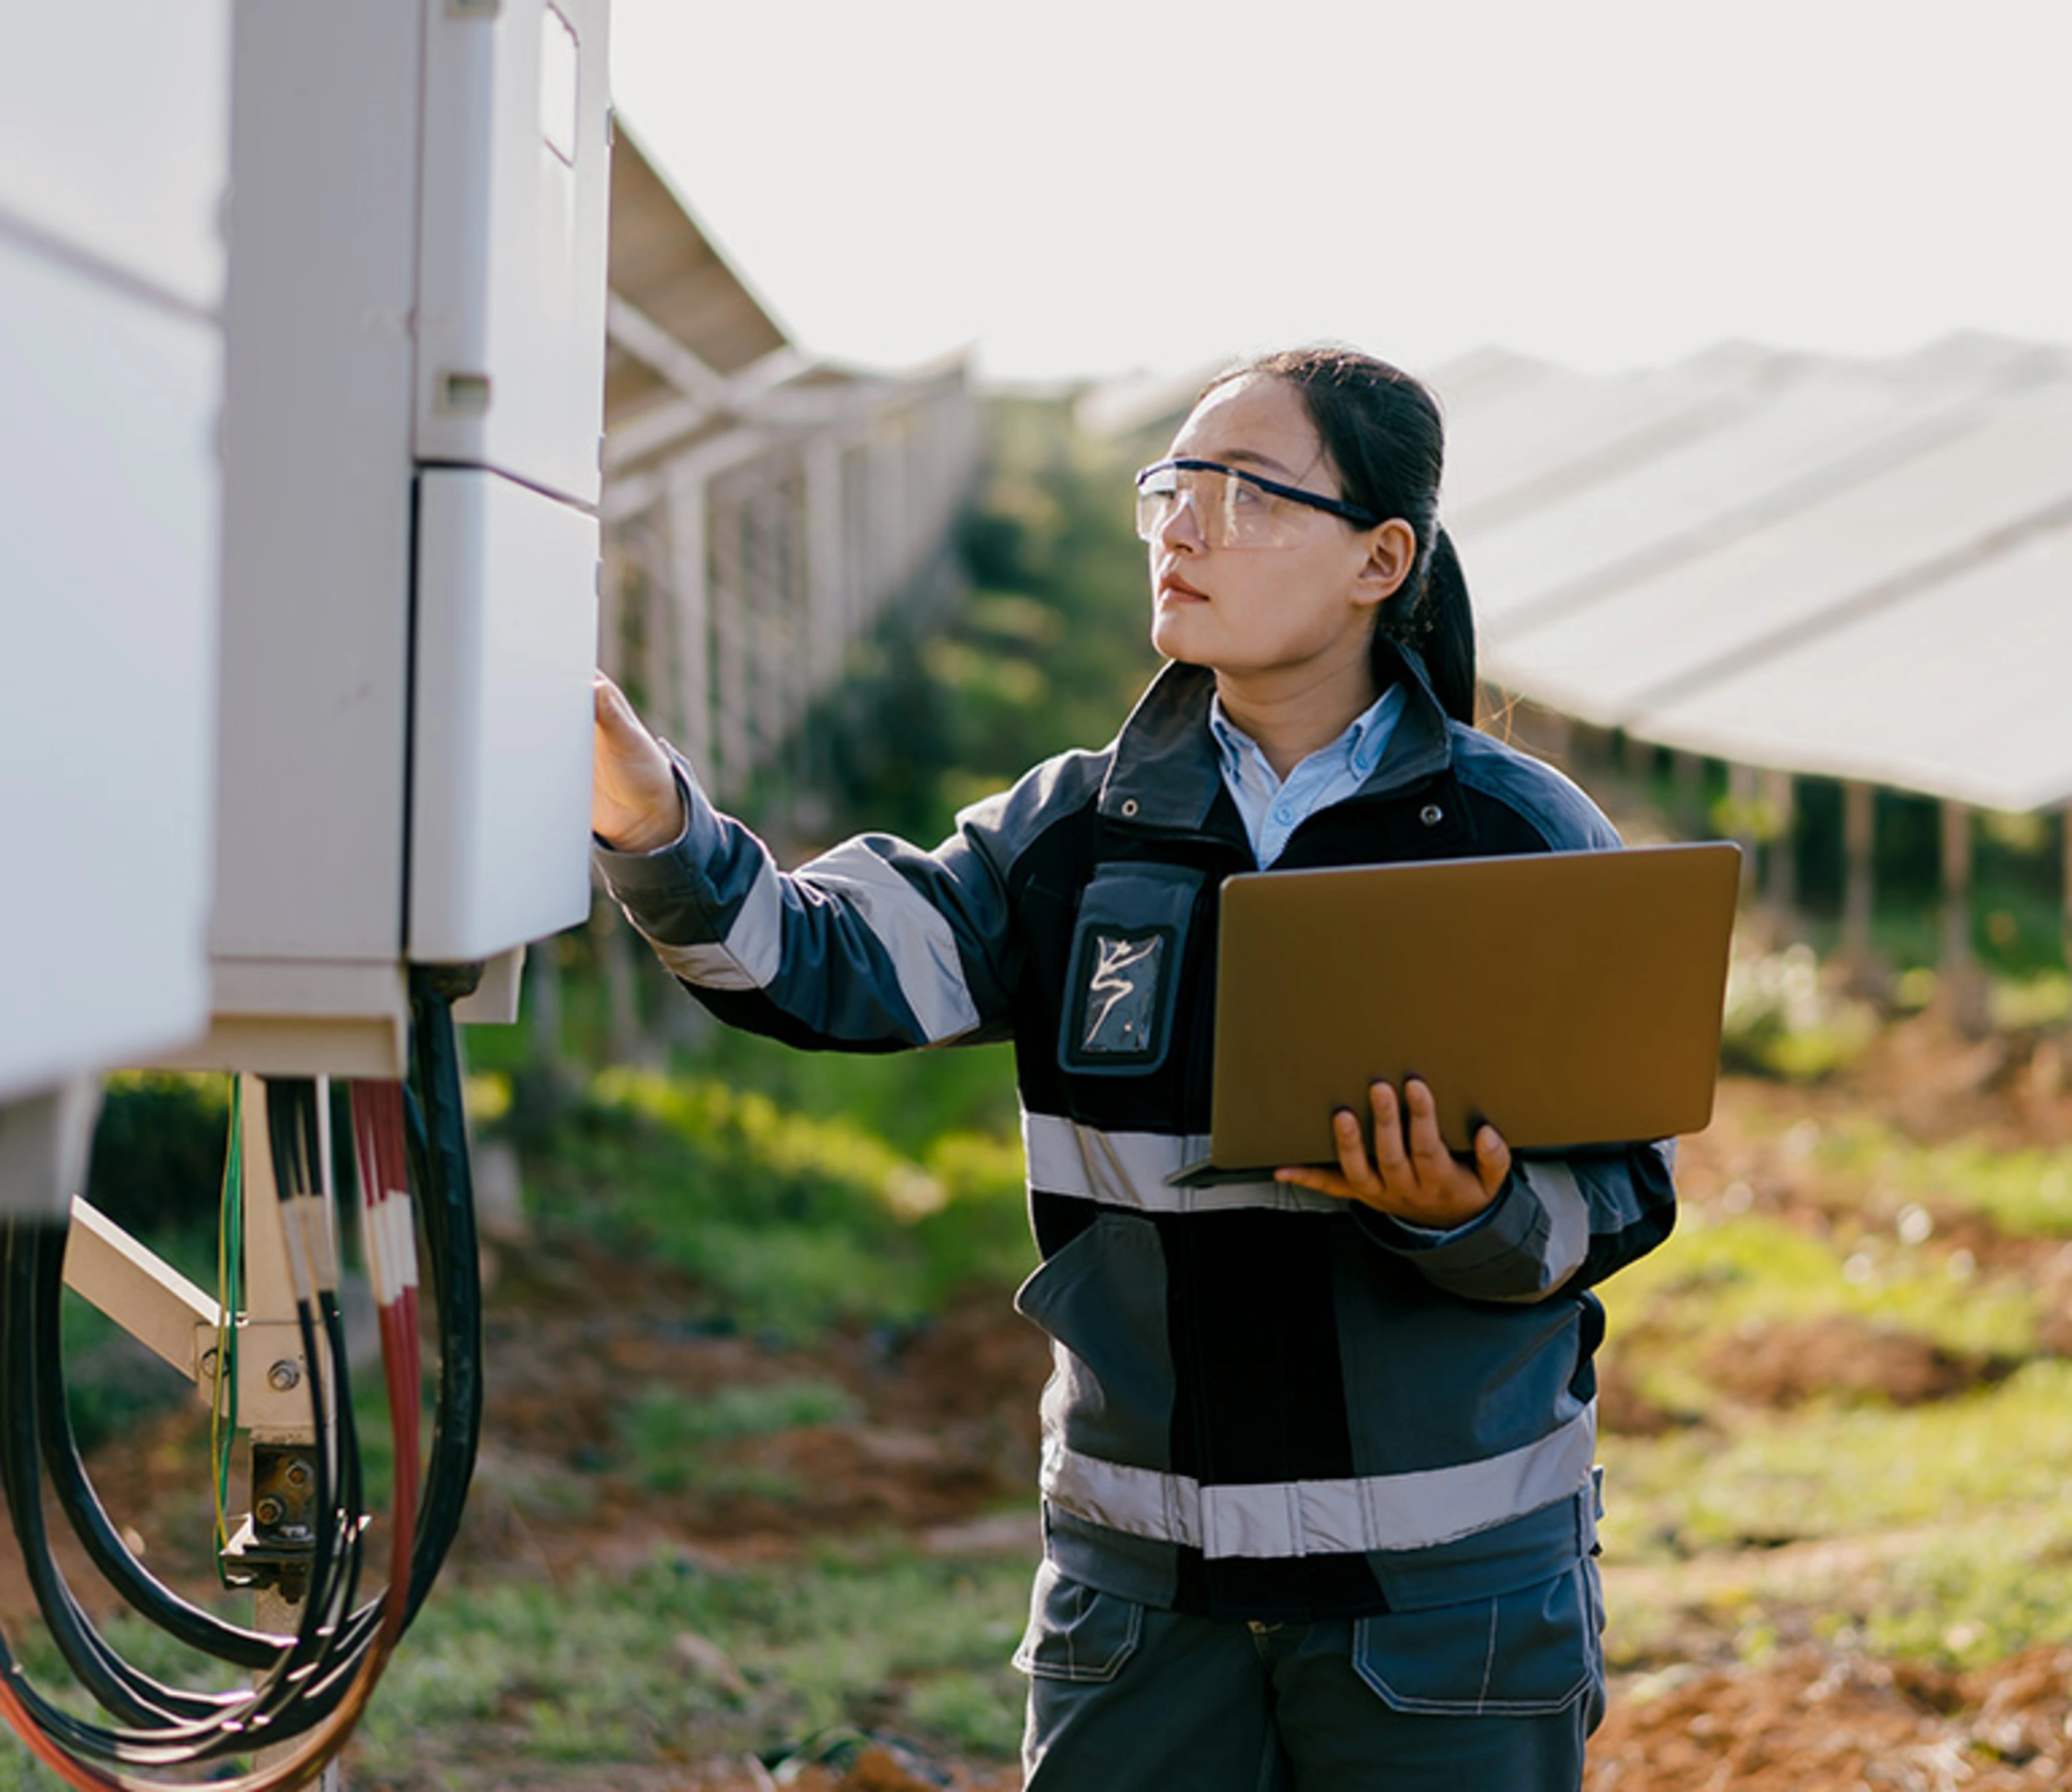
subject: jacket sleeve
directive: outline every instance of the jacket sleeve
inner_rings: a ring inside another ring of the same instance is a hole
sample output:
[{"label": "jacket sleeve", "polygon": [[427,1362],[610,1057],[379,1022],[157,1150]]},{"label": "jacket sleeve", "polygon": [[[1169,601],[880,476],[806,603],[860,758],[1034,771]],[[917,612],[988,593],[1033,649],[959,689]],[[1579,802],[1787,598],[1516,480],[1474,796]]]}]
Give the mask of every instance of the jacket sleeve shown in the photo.
[{"label": "jacket sleeve", "polygon": [[1014,973],[1004,873],[984,804],[960,817],[957,833],[931,853],[886,834],[856,837],[791,873],[781,870],[760,838],[713,806],[680,756],[675,762],[688,822],[677,841],[651,854],[625,854],[598,844],[594,856],[608,890],[670,971],[724,1020],[803,1046],[869,1051],[991,1037],[1005,1023]]},{"label": "jacket sleeve", "polygon": [[1528,1303],[1591,1286],[1654,1248],[1670,1235],[1675,1219],[1673,1139],[1517,1161],[1491,1205],[1465,1225],[1444,1232],[1418,1227],[1363,1205],[1355,1209],[1357,1222],[1371,1242],[1412,1264],[1432,1285],[1466,1299]]}]

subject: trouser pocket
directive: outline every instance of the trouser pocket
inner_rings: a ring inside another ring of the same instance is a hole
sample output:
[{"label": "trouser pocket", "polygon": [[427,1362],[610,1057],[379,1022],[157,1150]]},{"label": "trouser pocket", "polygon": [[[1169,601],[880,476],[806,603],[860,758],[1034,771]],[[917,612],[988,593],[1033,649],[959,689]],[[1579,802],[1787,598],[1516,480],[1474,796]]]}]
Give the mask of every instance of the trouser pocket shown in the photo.
[{"label": "trouser pocket", "polygon": [[1113,1682],[1140,1643],[1144,1609],[1134,1602],[1097,1590],[1063,1576],[1047,1560],[1039,1567],[1032,1594],[1030,1619],[1025,1636],[1013,1658],[1013,1666],[1037,1679],[1088,1683]]},{"label": "trouser pocket", "polygon": [[1529,1716],[1558,1712],[1589,1698],[1593,1726],[1601,1706],[1604,1672],[1597,1564],[1585,1558],[1561,1574],[1540,1584],[1457,1605],[1392,1612],[1358,1621],[1354,1628],[1353,1664],[1362,1680],[1392,1709],[1412,1714]]}]

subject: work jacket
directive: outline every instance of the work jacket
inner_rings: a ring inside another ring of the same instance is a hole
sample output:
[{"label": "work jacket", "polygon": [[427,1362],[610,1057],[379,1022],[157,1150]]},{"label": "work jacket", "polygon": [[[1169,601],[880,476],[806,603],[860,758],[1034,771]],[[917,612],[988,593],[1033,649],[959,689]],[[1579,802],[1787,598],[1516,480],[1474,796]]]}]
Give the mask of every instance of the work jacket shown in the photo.
[{"label": "work jacket", "polygon": [[[1256,867],[1207,724],[1212,676],[1177,664],[1161,672],[1108,748],[1061,755],[960,816],[955,834],[931,853],[886,836],[862,835],[786,874],[750,831],[711,809],[679,762],[689,818],[682,838],[652,855],[598,855],[611,891],[670,970],[722,1019],[803,1046],[870,1050],[1010,1036],[1017,1051],[1032,1223],[1042,1259],[1016,1303],[1052,1340],[1054,1369],[1042,1402],[1046,1551],[1064,1574],[1142,1604],[1265,1621],[1445,1605],[1537,1584],[1593,1548],[1594,1352],[1603,1318],[1589,1286],[1668,1235],[1675,1205],[1666,1145],[1617,1146],[1518,1163],[1489,1208],[1457,1230],[1430,1231],[1365,1207],[1273,1181],[1175,1187],[1168,1176],[1206,1154],[1219,881]],[[1444,715],[1413,653],[1396,656],[1406,699],[1387,749],[1364,785],[1295,829],[1276,869],[1611,847],[1617,836],[1581,791],[1552,768]]]}]

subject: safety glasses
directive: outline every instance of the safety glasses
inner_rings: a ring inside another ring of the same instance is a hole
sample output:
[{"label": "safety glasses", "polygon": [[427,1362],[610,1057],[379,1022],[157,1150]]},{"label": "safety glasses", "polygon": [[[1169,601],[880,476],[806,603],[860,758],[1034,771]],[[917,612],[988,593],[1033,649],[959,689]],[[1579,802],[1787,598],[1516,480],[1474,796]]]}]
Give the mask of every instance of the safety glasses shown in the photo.
[{"label": "safety glasses", "polygon": [[1383,520],[1357,505],[1278,482],[1235,467],[1197,458],[1176,458],[1153,463],[1137,474],[1137,533],[1145,542],[1155,540],[1183,501],[1190,506],[1205,542],[1211,548],[1264,549],[1294,546],[1304,538],[1306,511],[1322,511],[1363,528],[1375,526]]}]

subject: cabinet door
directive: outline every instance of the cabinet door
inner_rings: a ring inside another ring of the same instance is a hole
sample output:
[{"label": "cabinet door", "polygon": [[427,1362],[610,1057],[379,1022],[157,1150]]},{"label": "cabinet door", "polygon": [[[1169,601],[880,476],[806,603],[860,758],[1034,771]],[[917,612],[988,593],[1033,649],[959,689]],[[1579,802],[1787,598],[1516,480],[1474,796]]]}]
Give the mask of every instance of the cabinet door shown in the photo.
[{"label": "cabinet door", "polygon": [[588,913],[592,669],[596,652],[598,532],[594,517],[491,472],[435,468],[421,476],[415,649],[408,957],[416,962],[475,962],[578,923]]},{"label": "cabinet door", "polygon": [[489,468],[569,498],[594,504],[599,493],[604,353],[609,138],[606,0],[427,0],[415,451],[421,462]]}]

